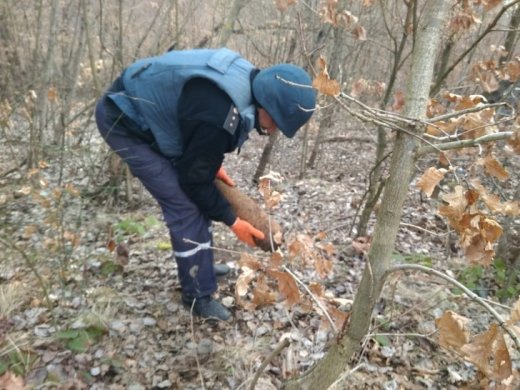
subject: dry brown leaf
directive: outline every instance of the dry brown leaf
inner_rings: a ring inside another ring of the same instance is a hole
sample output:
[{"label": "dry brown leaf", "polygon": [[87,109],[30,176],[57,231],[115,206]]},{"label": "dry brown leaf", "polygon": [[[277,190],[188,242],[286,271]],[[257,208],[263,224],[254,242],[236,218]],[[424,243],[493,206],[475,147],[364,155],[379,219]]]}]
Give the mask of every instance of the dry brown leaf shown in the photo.
[{"label": "dry brown leaf", "polygon": [[403,110],[405,103],[405,94],[403,91],[399,90],[394,93],[393,99],[393,103],[391,109],[391,110],[395,112],[399,112]]},{"label": "dry brown leaf", "polygon": [[277,250],[270,255],[270,263],[272,267],[278,268],[282,265],[283,261],[283,254],[278,250]]},{"label": "dry brown leaf", "polygon": [[317,297],[323,297],[325,293],[325,291],[324,287],[320,284],[315,282],[311,282],[309,285],[309,290]]},{"label": "dry brown leaf", "polygon": [[520,215],[520,203],[517,201],[511,201],[501,202],[500,197],[497,195],[488,193],[486,189],[480,182],[477,178],[470,181],[470,182],[473,187],[480,193],[480,197],[488,208],[493,212],[506,215],[512,216],[516,216]]},{"label": "dry brown leaf", "polygon": [[466,9],[453,17],[449,24],[449,28],[454,32],[461,32],[465,31],[469,29],[475,25],[481,23],[481,21],[473,11],[472,9]]},{"label": "dry brown leaf", "polygon": [[47,97],[50,103],[54,104],[55,103],[58,101],[58,91],[56,87],[50,87],[47,92]]},{"label": "dry brown leaf", "polygon": [[483,1],[484,7],[485,12],[489,11],[502,3],[503,0],[485,0]]},{"label": "dry brown leaf", "polygon": [[468,343],[469,339],[469,333],[467,326],[470,320],[452,311],[448,310],[440,317],[435,320],[436,325],[439,330],[439,344],[446,348],[453,348],[459,351],[461,347]]},{"label": "dry brown leaf", "polygon": [[496,324],[492,324],[489,330],[476,336],[471,343],[462,346],[461,350],[464,354],[467,360],[471,362],[488,378],[499,382],[508,378],[512,375],[512,365],[510,356],[502,332]]},{"label": "dry brown leaf", "polygon": [[464,214],[465,210],[467,206],[467,202],[464,190],[462,186],[458,185],[454,188],[454,192],[442,196],[442,199],[448,203],[448,205],[443,205],[439,207],[439,214],[448,218],[453,227],[455,227],[456,223],[461,220]]},{"label": "dry brown leaf", "polygon": [[23,378],[19,377],[15,375],[9,371],[8,371],[1,376],[0,377],[0,389],[11,390],[22,390],[26,389]]},{"label": "dry brown leaf", "polygon": [[[350,313],[342,311],[331,305],[327,305],[327,310],[329,314],[334,322],[337,329],[343,329],[345,323],[348,319],[350,317]],[[329,322],[324,320],[324,324],[330,325]]]},{"label": "dry brown leaf", "polygon": [[357,98],[363,94],[367,88],[368,84],[366,80],[364,79],[359,79],[353,83],[350,94],[354,97]]},{"label": "dry brown leaf", "polygon": [[509,319],[508,323],[513,324],[516,322],[520,321],[520,297],[515,303],[512,308],[511,311],[510,319]]},{"label": "dry brown leaf", "polygon": [[499,239],[502,234],[503,230],[500,224],[494,220],[485,216],[480,222],[480,231],[483,237],[489,244],[493,244]]},{"label": "dry brown leaf", "polygon": [[356,38],[356,39],[361,41],[365,41],[367,40],[367,36],[366,29],[362,26],[358,24],[357,23],[353,30],[353,34]]},{"label": "dry brown leaf", "polygon": [[296,0],[275,0],[276,7],[280,12],[284,12],[291,6],[296,4]]},{"label": "dry brown leaf", "polygon": [[252,256],[246,253],[242,253],[240,258],[239,261],[239,266],[241,269],[248,268],[255,271],[262,269],[263,265]]},{"label": "dry brown leaf", "polygon": [[426,129],[426,133],[433,136],[444,136],[452,134],[456,131],[459,125],[459,121],[453,118],[448,121],[438,121],[427,125]]},{"label": "dry brown leaf", "polygon": [[292,276],[289,273],[277,271],[270,269],[267,270],[268,275],[272,277],[277,280],[278,284],[278,288],[280,292],[286,299],[287,305],[292,306],[300,302],[300,293],[296,282]]},{"label": "dry brown leaf", "polygon": [[520,131],[517,130],[513,135],[508,141],[508,145],[510,145],[514,151],[515,153],[520,154]]},{"label": "dry brown leaf", "polygon": [[320,277],[325,278],[331,273],[333,264],[332,261],[330,261],[321,256],[316,256],[314,263],[315,269]]},{"label": "dry brown leaf", "polygon": [[466,258],[470,264],[477,264],[485,266],[489,266],[492,262],[495,254],[494,250],[489,248],[489,242],[484,239],[480,234],[476,234],[464,245],[465,255]]},{"label": "dry brown leaf", "polygon": [[493,72],[489,71],[483,71],[479,69],[476,73],[477,73],[477,78],[480,85],[483,91],[489,93],[496,91],[499,87],[499,84],[497,78]]},{"label": "dry brown leaf", "polygon": [[317,67],[319,70],[317,77],[313,81],[313,87],[323,94],[330,96],[338,96],[340,92],[340,87],[339,83],[335,80],[331,80],[327,69],[327,65],[325,60],[323,56],[320,56],[317,62]]},{"label": "dry brown leaf", "polygon": [[124,266],[128,265],[129,261],[129,249],[128,245],[124,243],[119,243],[121,244],[118,244],[115,251],[116,255],[116,260],[118,264],[124,267]]},{"label": "dry brown leaf", "polygon": [[340,88],[339,83],[335,80],[331,80],[328,75],[324,74],[325,73],[321,73],[313,80],[313,87],[321,93],[325,95],[332,96],[337,96],[340,92]]},{"label": "dry brown leaf", "polygon": [[263,274],[258,276],[257,282],[253,290],[253,296],[252,303],[255,307],[269,305],[275,303],[277,294],[268,286],[265,276]]},{"label": "dry brown leaf", "polygon": [[508,179],[509,175],[506,169],[502,165],[495,157],[491,155],[487,155],[487,156],[477,162],[478,165],[483,165],[485,169],[486,173],[500,180],[500,181],[504,181]]},{"label": "dry brown leaf", "polygon": [[416,185],[419,188],[429,197],[431,196],[435,188],[444,177],[448,171],[443,168],[437,169],[434,167],[430,167],[423,175],[419,180]]},{"label": "dry brown leaf", "polygon": [[264,199],[264,201],[268,209],[272,209],[280,203],[282,197],[279,192],[273,190],[272,185],[272,179],[268,177],[264,176],[265,177],[260,178],[258,188]]},{"label": "dry brown leaf", "polygon": [[109,239],[106,245],[109,252],[113,252],[116,248],[116,243],[113,239]]},{"label": "dry brown leaf", "polygon": [[237,279],[235,290],[236,294],[238,297],[242,297],[246,295],[249,289],[251,282],[255,279],[256,275],[255,271],[249,268],[244,268],[243,271]]}]

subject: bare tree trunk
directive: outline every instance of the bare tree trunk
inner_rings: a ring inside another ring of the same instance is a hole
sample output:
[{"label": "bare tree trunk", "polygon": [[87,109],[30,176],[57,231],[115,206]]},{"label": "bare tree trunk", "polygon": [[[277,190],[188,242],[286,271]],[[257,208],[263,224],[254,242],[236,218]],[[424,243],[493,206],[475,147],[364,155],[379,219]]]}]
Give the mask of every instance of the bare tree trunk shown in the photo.
[{"label": "bare tree trunk", "polygon": [[520,6],[517,5],[515,10],[512,16],[510,21],[509,30],[506,37],[504,45],[507,54],[501,57],[499,62],[501,63],[506,62],[511,60],[518,38],[518,32],[520,25]]},{"label": "bare tree trunk", "polygon": [[[342,27],[333,29],[334,38],[332,47],[333,49],[328,65],[330,77],[336,79],[340,72],[340,68],[344,57],[344,44],[343,44],[346,32]],[[326,132],[332,125],[334,106],[330,104],[330,109],[325,109],[325,114],[322,118],[314,144],[307,165],[308,168],[313,168],[315,167],[321,144]],[[342,2],[339,9],[343,10],[345,6],[345,2]],[[332,99],[328,99],[324,106],[329,106],[330,100]]]},{"label": "bare tree trunk", "polygon": [[48,92],[51,86],[53,58],[57,35],[56,33],[58,5],[58,0],[52,0],[50,11],[48,38],[47,45],[47,51],[45,56],[41,73],[38,78],[40,79],[37,90],[37,100],[34,120],[37,125],[32,127],[30,134],[30,141],[27,165],[28,169],[35,167],[38,161],[41,157],[45,131],[47,126],[48,100]]},{"label": "bare tree trunk", "polygon": [[[377,146],[374,167],[369,177],[369,186],[367,195],[367,199],[364,203],[357,229],[357,236],[366,236],[369,220],[374,208],[378,201],[384,185],[383,174],[383,161],[387,144],[386,131],[382,127],[378,127]],[[414,4],[407,4],[407,13],[403,33],[399,42],[393,37],[389,26],[386,22],[386,18],[384,18],[387,31],[394,42],[394,54],[392,70],[386,91],[381,104],[380,108],[385,109],[389,103],[397,77],[399,69],[403,59],[403,54],[408,37],[408,26],[413,24],[415,8]],[[385,5],[381,4],[382,8]]]},{"label": "bare tree trunk", "polygon": [[219,36],[218,45],[219,47],[226,46],[229,40],[232,35],[234,26],[240,12],[247,4],[249,0],[233,0],[232,4],[219,32],[220,38]]},{"label": "bare tree trunk", "polygon": [[[301,377],[288,383],[285,388],[290,389],[308,389],[327,388],[342,373],[352,357],[359,349],[364,338],[368,332],[373,310],[383,288],[385,274],[390,267],[391,255],[394,248],[403,207],[408,191],[408,184],[413,174],[415,158],[418,142],[414,137],[405,133],[398,133],[390,169],[390,175],[385,190],[381,210],[378,216],[373,242],[368,255],[367,264],[353,305],[351,317],[344,331],[339,335],[338,342],[331,347],[326,356],[309,371]],[[451,3],[448,0],[427,1],[422,24],[418,31],[417,41],[414,49],[412,69],[408,81],[408,97],[405,109],[405,116],[424,120],[435,60],[446,15]]]},{"label": "bare tree trunk", "polygon": [[262,175],[264,174],[266,166],[269,163],[273,148],[276,143],[276,141],[279,137],[279,130],[270,136],[268,141],[264,148],[258,165],[253,178],[253,183],[257,183]]},{"label": "bare tree trunk", "polygon": [[[274,148],[281,132],[277,131],[269,137],[269,139],[265,146],[263,151],[258,165],[253,178],[254,183],[258,182],[259,178],[263,175],[267,166],[270,161],[271,156]],[[286,56],[286,61],[288,61],[294,56],[294,52],[296,47],[296,37],[293,37],[290,41],[288,52]],[[306,135],[308,130],[308,126],[305,126],[304,130]]]},{"label": "bare tree trunk", "polygon": [[93,38],[91,34],[90,29],[89,23],[90,23],[88,11],[86,4],[86,0],[81,0],[81,6],[83,18],[83,25],[86,36],[86,40],[88,51],[89,66],[90,66],[92,76],[92,80],[96,94],[97,96],[101,91],[101,89],[98,77],[93,44]]}]

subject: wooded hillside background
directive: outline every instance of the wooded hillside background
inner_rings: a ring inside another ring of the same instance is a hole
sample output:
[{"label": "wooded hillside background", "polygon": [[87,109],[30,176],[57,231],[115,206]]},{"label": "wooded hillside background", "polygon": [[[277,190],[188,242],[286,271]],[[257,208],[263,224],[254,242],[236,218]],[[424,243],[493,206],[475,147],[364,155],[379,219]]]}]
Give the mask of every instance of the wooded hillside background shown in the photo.
[{"label": "wooded hillside background", "polygon": [[[517,117],[520,73],[519,48],[520,0],[161,0],[66,1],[58,0],[0,0],[0,388],[317,388],[514,388],[519,385],[520,256],[519,183],[520,122]],[[223,226],[215,226],[216,260],[230,263],[235,277],[222,283],[218,294],[234,312],[233,324],[209,324],[190,317],[178,304],[178,286],[170,245],[156,205],[99,137],[93,117],[94,103],[116,76],[134,60],[174,50],[228,46],[259,67],[290,61],[308,69],[320,97],[314,118],[291,142],[276,134],[266,140],[253,136],[239,155],[229,156],[224,164],[241,189],[258,201],[285,230],[285,245],[271,257],[242,247]]]}]

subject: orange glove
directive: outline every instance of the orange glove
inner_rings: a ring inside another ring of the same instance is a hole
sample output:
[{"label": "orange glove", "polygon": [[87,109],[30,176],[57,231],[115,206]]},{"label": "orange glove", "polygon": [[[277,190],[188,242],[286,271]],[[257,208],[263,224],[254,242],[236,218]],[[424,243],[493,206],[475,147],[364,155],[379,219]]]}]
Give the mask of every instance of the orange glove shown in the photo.
[{"label": "orange glove", "polygon": [[217,178],[221,180],[228,185],[232,187],[235,186],[235,182],[229,177],[222,166],[221,166],[217,172],[216,177]]},{"label": "orange glove", "polygon": [[264,239],[265,236],[263,232],[255,228],[248,222],[241,219],[237,217],[236,221],[234,223],[230,228],[240,240],[244,242],[248,245],[252,247],[256,246],[254,239]]}]

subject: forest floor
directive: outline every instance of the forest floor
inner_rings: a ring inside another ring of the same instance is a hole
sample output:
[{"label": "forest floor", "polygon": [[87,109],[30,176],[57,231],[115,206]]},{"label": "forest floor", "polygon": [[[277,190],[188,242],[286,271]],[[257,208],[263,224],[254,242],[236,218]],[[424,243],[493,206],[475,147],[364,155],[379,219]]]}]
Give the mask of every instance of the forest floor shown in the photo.
[{"label": "forest floor", "polygon": [[[244,274],[241,259],[247,253],[268,268],[269,255],[242,245],[223,224],[214,224],[215,259],[232,267],[232,276],[220,281],[217,296],[233,311],[232,321],[215,323],[194,317],[179,303],[180,292],[167,232],[156,204],[134,179],[132,206],[121,197],[117,205],[102,197],[86,197],[104,182],[107,151],[94,131],[88,130],[81,143],[68,145],[65,154],[57,153],[42,160],[39,171],[31,172],[30,178],[16,170],[0,178],[0,226],[1,230],[0,297],[0,375],[7,371],[21,375],[28,388],[95,389],[249,389],[260,366],[285,338],[291,343],[271,359],[257,380],[255,389],[278,389],[286,379],[300,374],[325,355],[336,334],[305,288],[300,288],[302,303],[289,306],[281,293],[275,303],[251,310],[237,304],[236,284]],[[283,262],[305,286],[320,285],[324,293],[321,300],[336,310],[335,320],[349,310],[366,262],[361,253],[352,247],[359,204],[364,194],[375,151],[374,133],[360,130],[340,134],[346,140],[323,144],[315,169],[309,169],[300,180],[301,137],[291,141],[279,138],[269,168],[283,177],[272,185],[283,197],[271,216],[281,223],[288,244],[297,239],[317,248],[330,261],[331,273],[325,277],[312,260],[290,255],[289,245],[282,246]],[[390,277],[361,352],[345,368],[351,372],[335,389],[446,389],[475,388],[476,368],[438,345],[435,320],[448,309],[470,318],[472,335],[486,330],[493,321],[490,314],[444,281],[427,274],[405,273]],[[445,221],[436,215],[437,202],[424,198],[411,184],[396,245],[395,261],[427,265],[476,284],[482,294],[493,300],[497,287],[492,267],[475,277],[470,269],[457,248],[457,238],[449,233]],[[261,196],[252,181],[266,139],[253,134],[239,155],[227,156],[224,167],[240,188],[262,204]],[[4,140],[1,146],[0,173],[8,171],[22,154]],[[129,257],[120,251],[106,244],[111,239],[128,245]],[[418,162],[420,170],[434,164],[434,159]],[[17,387],[18,379],[3,377],[4,382]],[[519,354],[513,355],[514,369],[520,369]],[[498,305],[495,309],[506,317],[509,309]],[[269,287],[276,293],[276,283],[267,277]],[[251,303],[252,289],[241,298]],[[368,229],[372,232],[375,220],[373,216]]]}]

